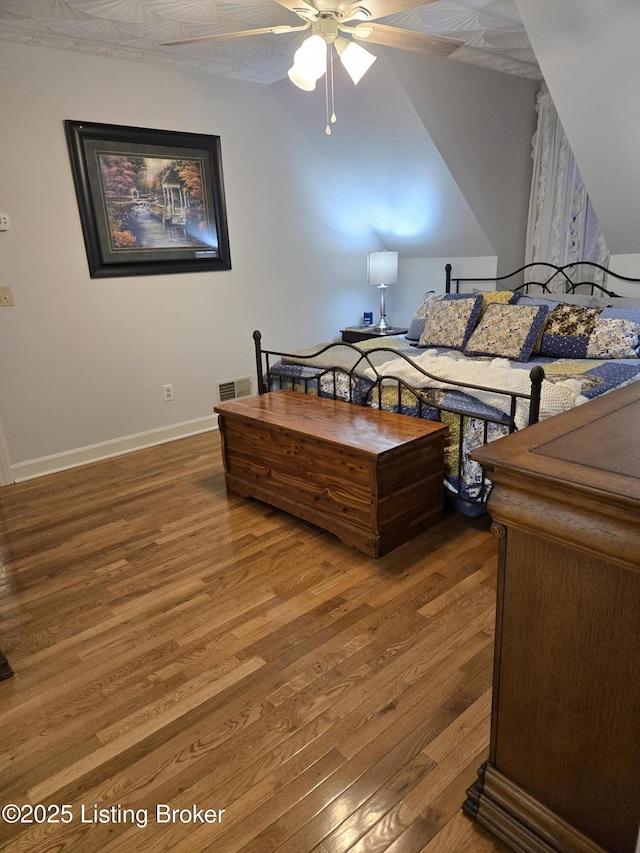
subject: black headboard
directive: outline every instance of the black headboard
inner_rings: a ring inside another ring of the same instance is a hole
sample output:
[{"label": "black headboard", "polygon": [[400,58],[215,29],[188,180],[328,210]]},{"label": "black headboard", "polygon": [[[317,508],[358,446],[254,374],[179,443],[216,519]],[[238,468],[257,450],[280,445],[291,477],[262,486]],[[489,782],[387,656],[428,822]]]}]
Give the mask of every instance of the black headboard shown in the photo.
[{"label": "black headboard", "polygon": [[[536,262],[528,264],[509,274],[492,278],[456,278],[451,276],[452,268],[451,264],[445,265],[446,280],[445,285],[446,293],[460,293],[460,284],[474,284],[491,283],[496,285],[500,282],[521,281],[525,270],[535,270],[535,277],[530,277],[528,281],[504,289],[523,290],[538,287],[544,292],[553,292],[549,286],[555,280],[559,280],[564,284],[566,293],[575,292],[579,287],[588,288],[590,294],[596,293],[614,297],[620,295],[590,278],[574,281],[576,269],[580,276],[590,274],[594,275],[598,269],[602,274],[602,281],[606,283],[608,278],[634,283],[640,285],[640,279],[624,276],[613,272],[598,263],[590,261],[581,261],[560,266],[545,262]],[[571,277],[567,271],[574,273]]]}]

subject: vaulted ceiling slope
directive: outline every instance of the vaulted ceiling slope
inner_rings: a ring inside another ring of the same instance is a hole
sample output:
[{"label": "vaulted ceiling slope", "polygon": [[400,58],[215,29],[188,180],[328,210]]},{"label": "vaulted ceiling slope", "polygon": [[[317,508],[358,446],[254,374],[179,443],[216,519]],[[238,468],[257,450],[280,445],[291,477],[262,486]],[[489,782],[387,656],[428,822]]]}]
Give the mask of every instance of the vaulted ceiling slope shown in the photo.
[{"label": "vaulted ceiling slope", "polygon": [[[640,100],[638,84],[640,77],[640,53],[637,48],[640,31],[640,3],[636,0],[577,0],[516,0],[523,21],[529,34],[550,92],[611,252],[615,255],[640,254],[640,205],[638,201],[640,186]],[[637,274],[637,264],[629,274]]]},{"label": "vaulted ceiling slope", "polygon": [[[300,18],[274,0],[0,0],[0,38],[165,65],[269,84],[286,77],[293,53],[302,39],[299,33],[267,34],[223,41],[168,47],[162,44],[167,42],[272,26],[301,24]],[[384,24],[428,34],[456,39],[463,43],[449,58],[532,79],[542,79],[535,57],[513,0],[431,0],[428,4],[387,16],[381,20]]]},{"label": "vaulted ceiling slope", "polygon": [[[535,81],[545,78],[612,253],[640,252],[640,207],[637,203],[637,188],[640,184],[640,114],[636,82],[640,77],[640,54],[637,49],[637,35],[640,30],[640,3],[633,0],[504,0],[439,0],[382,18],[385,24],[428,34],[457,39],[463,43],[444,63],[469,63]],[[263,35],[170,48],[162,42],[276,25],[299,24],[300,19],[277,0],[0,0],[0,39],[109,56],[269,84],[284,80],[294,52],[301,39],[300,34]],[[401,57],[404,52],[380,47],[380,51]]]}]

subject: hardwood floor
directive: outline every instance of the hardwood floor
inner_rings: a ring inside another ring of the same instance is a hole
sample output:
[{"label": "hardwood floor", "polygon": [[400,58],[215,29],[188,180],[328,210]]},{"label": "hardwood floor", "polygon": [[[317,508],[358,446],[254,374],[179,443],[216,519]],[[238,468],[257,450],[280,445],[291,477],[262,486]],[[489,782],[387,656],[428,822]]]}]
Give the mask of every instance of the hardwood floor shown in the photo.
[{"label": "hardwood floor", "polygon": [[[226,496],[217,433],[209,433],[0,490],[0,645],[16,675],[0,683],[0,804],[43,804],[29,823],[0,822],[0,849],[12,851],[199,851],[259,853],[484,853],[507,850],[460,813],[464,796],[488,750],[497,546],[485,520],[473,521],[455,514],[378,561],[343,546],[335,537],[262,503]],[[168,809],[187,810],[171,819]]]}]

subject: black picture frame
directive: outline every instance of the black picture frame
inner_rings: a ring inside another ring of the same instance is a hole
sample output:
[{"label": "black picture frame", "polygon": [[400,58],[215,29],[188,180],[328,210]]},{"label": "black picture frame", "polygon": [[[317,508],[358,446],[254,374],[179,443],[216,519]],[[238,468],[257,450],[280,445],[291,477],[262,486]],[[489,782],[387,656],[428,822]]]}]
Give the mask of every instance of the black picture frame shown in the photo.
[{"label": "black picture frame", "polygon": [[220,141],[220,136],[65,120],[65,131],[91,278],[229,270],[231,265]]}]

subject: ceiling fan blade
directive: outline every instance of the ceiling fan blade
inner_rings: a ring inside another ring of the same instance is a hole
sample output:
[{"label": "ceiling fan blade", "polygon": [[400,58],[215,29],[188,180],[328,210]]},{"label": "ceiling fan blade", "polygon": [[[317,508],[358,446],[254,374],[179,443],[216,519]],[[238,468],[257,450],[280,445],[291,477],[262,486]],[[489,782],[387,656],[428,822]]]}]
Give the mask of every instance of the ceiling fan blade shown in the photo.
[{"label": "ceiling fan blade", "polygon": [[310,2],[306,2],[306,0],[275,0],[275,2],[295,13],[304,19],[316,19],[318,16],[318,11]]},{"label": "ceiling fan blade", "polygon": [[200,43],[210,41],[217,41],[271,33],[278,34],[302,31],[309,28],[310,22],[299,27],[285,26],[287,25],[244,30],[240,31],[209,36],[196,37],[182,40],[160,43],[164,46],[171,47]]},{"label": "ceiling fan blade", "polygon": [[370,22],[361,25],[362,35],[357,34],[360,27],[355,27],[351,32],[354,37],[364,43],[377,44],[446,58],[465,43],[455,39],[430,35],[420,32]]},{"label": "ceiling fan blade", "polygon": [[[367,20],[374,20],[422,6],[430,5],[438,0],[355,0],[356,4],[361,4],[371,13]],[[357,15],[352,16],[357,18]]]}]

